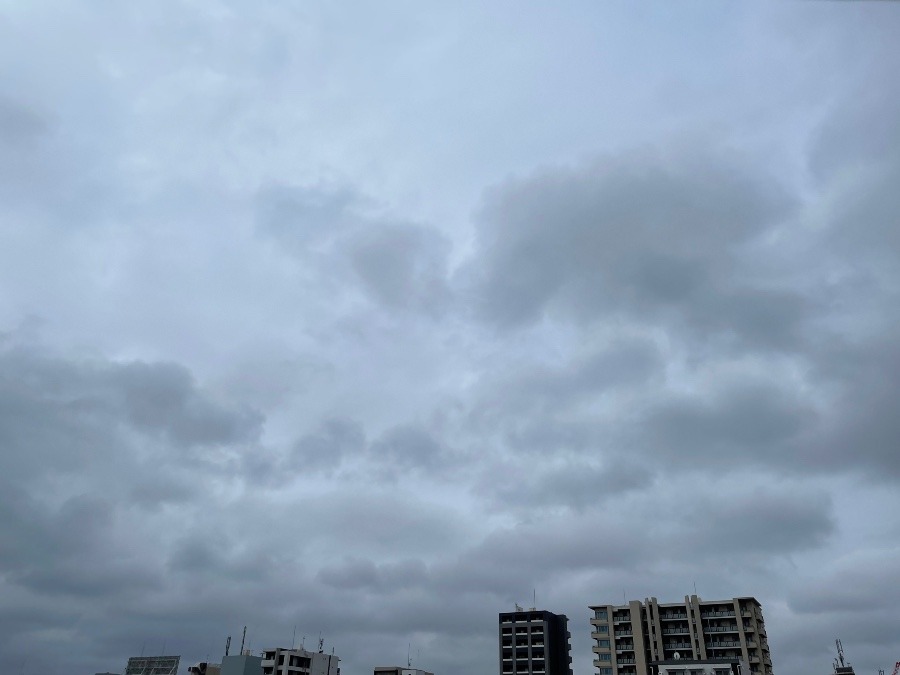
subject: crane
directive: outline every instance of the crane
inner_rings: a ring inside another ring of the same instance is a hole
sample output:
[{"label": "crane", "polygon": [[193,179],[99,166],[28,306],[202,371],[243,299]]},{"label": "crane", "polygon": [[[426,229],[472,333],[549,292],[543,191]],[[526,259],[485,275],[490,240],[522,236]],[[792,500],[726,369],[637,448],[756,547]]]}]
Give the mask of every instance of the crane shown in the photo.
[{"label": "crane", "polygon": [[896,662],[893,670],[892,675],[898,675],[899,672],[900,674],[900,661]]}]

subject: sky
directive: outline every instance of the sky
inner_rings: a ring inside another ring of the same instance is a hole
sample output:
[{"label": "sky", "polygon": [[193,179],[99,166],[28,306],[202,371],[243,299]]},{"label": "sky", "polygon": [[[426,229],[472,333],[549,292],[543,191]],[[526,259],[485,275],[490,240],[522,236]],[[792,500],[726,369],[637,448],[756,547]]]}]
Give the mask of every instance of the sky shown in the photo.
[{"label": "sky", "polygon": [[219,659],[245,626],[251,650],[323,641],[349,675],[407,661],[440,675],[498,673],[497,613],[532,603],[570,617],[574,675],[592,675],[589,606],[650,597],[673,603],[696,590],[706,600],[754,595],[763,605],[775,675],[819,675],[830,671],[837,637],[860,675],[900,661],[900,156],[900,5],[888,2],[310,2],[191,0],[142,3],[0,1],[0,670],[11,675],[122,672],[129,655],[182,654],[182,664]]}]

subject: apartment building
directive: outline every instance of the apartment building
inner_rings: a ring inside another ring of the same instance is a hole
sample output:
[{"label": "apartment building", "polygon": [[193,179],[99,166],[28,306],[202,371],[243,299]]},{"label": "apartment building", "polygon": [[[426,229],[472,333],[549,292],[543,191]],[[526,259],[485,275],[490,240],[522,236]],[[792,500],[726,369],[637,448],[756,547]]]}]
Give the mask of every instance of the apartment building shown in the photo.
[{"label": "apartment building", "polygon": [[516,612],[499,613],[499,653],[501,675],[572,675],[568,623],[567,617],[547,611],[533,609],[525,610],[517,606]]},{"label": "apartment building", "polygon": [[651,664],[681,659],[727,663],[744,662],[750,672],[744,675],[772,675],[772,665],[761,605],[754,597],[738,597],[727,600],[707,601],[695,595],[685,596],[683,603],[659,603],[655,597],[631,601],[623,605],[598,605],[589,607],[593,613],[591,617],[595,675],[653,675]]}]

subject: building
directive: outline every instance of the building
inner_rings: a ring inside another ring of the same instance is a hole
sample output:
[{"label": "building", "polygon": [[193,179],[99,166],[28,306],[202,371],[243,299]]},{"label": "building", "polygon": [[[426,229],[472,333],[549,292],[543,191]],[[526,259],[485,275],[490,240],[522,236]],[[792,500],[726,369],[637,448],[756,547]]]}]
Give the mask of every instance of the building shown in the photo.
[{"label": "building", "polygon": [[374,675],[434,675],[433,673],[419,669],[408,667],[390,666],[374,667]]},{"label": "building", "polygon": [[749,670],[743,675],[772,675],[772,666],[760,602],[752,597],[740,597],[717,601],[704,601],[696,595],[685,596],[683,603],[660,604],[655,597],[622,605],[598,605],[589,607],[593,613],[591,620],[594,645],[596,675],[655,675],[651,665],[681,659],[727,663],[743,662]]},{"label": "building", "polygon": [[221,665],[207,662],[199,662],[192,666],[188,667],[187,672],[188,675],[221,675]]},{"label": "building", "polygon": [[224,656],[220,668],[221,675],[262,675],[263,671],[262,664],[262,657],[258,656],[252,656],[248,651],[243,654],[239,655]]},{"label": "building", "polygon": [[499,613],[499,655],[501,675],[572,675],[568,624],[567,616],[534,609],[525,610],[516,606],[516,612]]},{"label": "building", "polygon": [[730,662],[676,658],[662,661],[654,661],[650,663],[651,675],[746,675],[747,667],[745,663],[739,659]]},{"label": "building", "polygon": [[178,670],[180,662],[180,656],[151,656],[147,657],[130,657],[124,675],[178,675]]},{"label": "building", "polygon": [[262,658],[263,675],[340,675],[339,658],[333,654],[326,654],[320,651],[314,652],[303,649],[290,649],[278,648],[264,651]]}]

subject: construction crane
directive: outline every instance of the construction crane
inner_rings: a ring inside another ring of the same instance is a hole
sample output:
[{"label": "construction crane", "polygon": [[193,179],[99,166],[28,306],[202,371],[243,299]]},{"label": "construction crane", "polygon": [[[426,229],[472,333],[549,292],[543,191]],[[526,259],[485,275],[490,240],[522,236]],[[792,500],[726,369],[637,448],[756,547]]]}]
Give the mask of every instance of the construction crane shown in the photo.
[{"label": "construction crane", "polygon": [[896,661],[894,668],[892,672],[892,675],[898,675],[899,672],[900,674],[900,661],[898,661],[897,663]]}]

